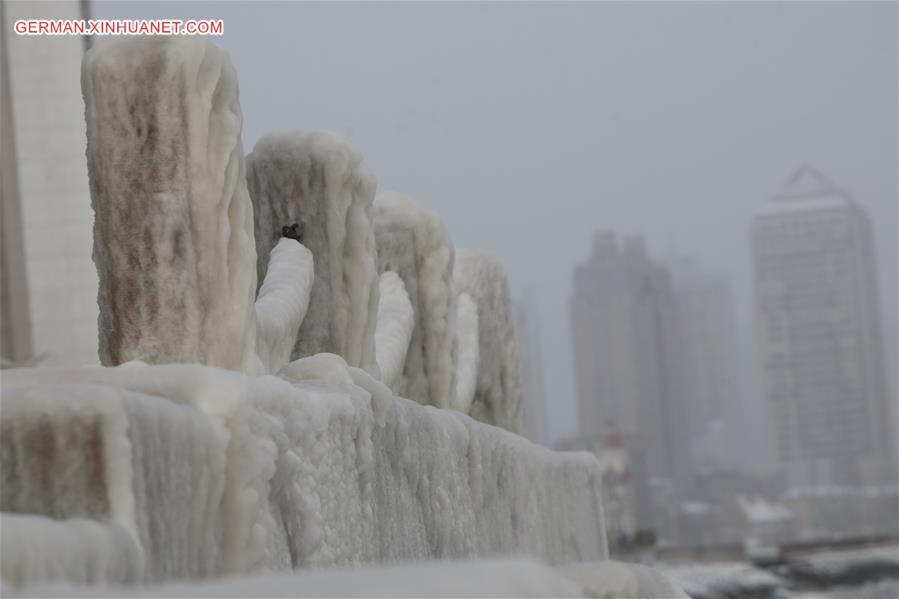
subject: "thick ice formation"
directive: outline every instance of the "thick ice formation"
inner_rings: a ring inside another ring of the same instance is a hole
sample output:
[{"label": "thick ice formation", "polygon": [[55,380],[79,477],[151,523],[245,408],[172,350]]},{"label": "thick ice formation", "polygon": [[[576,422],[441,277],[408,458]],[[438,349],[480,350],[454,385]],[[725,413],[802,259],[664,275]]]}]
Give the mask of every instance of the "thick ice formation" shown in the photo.
[{"label": "thick ice formation", "polygon": [[494,258],[482,251],[458,249],[456,253],[454,282],[457,292],[469,294],[477,304],[478,318],[479,352],[477,383],[469,414],[476,419],[522,434],[523,430],[522,393],[519,369],[519,362],[513,312],[507,279],[504,270]]},{"label": "thick ice formation", "polygon": [[[497,597],[520,598],[607,597],[607,595],[584,595],[578,584],[555,570],[533,559],[494,559],[396,564],[377,567],[314,570],[292,574],[277,573],[199,583],[181,582],[133,590],[85,588],[55,585],[38,585],[17,595],[25,597],[49,597],[61,595],[72,597],[211,597],[219,598],[228,597],[393,597],[426,598]],[[614,599],[655,599],[634,596],[616,594]]]},{"label": "thick ice formation", "polygon": [[464,413],[469,413],[477,383],[479,360],[479,342],[478,311],[476,302],[466,293],[460,293],[457,299],[457,333],[458,355],[456,401],[453,407]]},{"label": "thick ice formation", "polygon": [[376,180],[362,163],[362,157],[344,141],[329,132],[296,132],[268,134],[258,142],[247,159],[247,182],[255,216],[255,237],[258,275],[261,280],[268,268],[269,252],[281,236],[283,227],[299,224],[302,244],[311,251],[314,258],[315,277],[307,313],[292,353],[294,359],[322,352],[331,352],[341,355],[351,364],[377,375],[374,341],[378,304],[378,276],[375,243],[371,223],[371,208]]},{"label": "thick ice formation", "polygon": [[299,329],[307,311],[314,280],[314,266],[311,252],[296,240],[283,238],[272,248],[268,268],[255,303],[256,333],[256,353],[260,360],[262,373],[275,373],[289,362]]},{"label": "thick ice formation", "polygon": [[[607,558],[600,500],[600,473],[593,455],[553,452],[452,410],[442,410],[394,397],[384,385],[336,356],[318,355],[285,366],[280,377],[253,377],[204,366],[127,364],[116,368],[5,371],[2,382],[2,511],[30,513],[68,523],[73,518],[88,518],[111,526],[84,539],[82,549],[97,560],[120,552],[126,530],[139,550],[140,564],[126,560],[95,570],[93,583],[139,576],[143,582],[306,566],[324,566],[517,553],[530,555],[554,563]],[[32,563],[21,554],[34,544],[4,544],[3,580],[29,582],[48,576],[66,576],[83,558],[64,551],[48,553],[41,568],[16,572],[14,564]],[[16,523],[17,538],[44,530]]]},{"label": "thick ice formation", "polygon": [[377,360],[382,380],[394,391],[398,391],[415,322],[415,315],[404,284],[401,278],[394,271],[386,271],[380,275],[378,317],[375,341]]},{"label": "thick ice formation", "polygon": [[394,193],[379,194],[374,206],[374,221],[380,271],[395,271],[403,281],[415,314],[415,325],[406,358],[402,381],[397,385],[397,394],[422,403],[447,408],[455,406],[457,345],[456,334],[456,300],[452,281],[454,250],[449,234],[440,219],[412,198]]},{"label": "thick ice formation", "polygon": [[84,55],[82,77],[87,127],[87,155],[92,203],[95,212],[94,256],[99,276],[99,351],[102,364],[113,365],[133,360],[155,363],[199,363],[249,372],[255,368],[254,305],[256,278],[252,207],[247,196],[241,136],[242,120],[236,73],[226,53],[212,43],[189,37],[132,37],[99,43]]}]

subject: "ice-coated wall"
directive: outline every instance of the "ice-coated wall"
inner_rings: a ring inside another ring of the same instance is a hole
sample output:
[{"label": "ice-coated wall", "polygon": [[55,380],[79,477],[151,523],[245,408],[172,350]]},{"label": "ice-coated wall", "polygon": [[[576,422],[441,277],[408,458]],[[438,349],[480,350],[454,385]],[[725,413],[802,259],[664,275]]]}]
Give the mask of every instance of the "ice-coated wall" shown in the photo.
[{"label": "ice-coated wall", "polygon": [[261,281],[268,268],[269,253],[282,234],[282,229],[297,223],[303,245],[311,251],[315,261],[314,282],[307,312],[291,356],[299,358],[324,352],[340,354],[352,365],[378,374],[374,343],[378,304],[378,276],[375,244],[371,221],[371,205],[374,197],[375,179],[363,164],[361,155],[336,135],[326,132],[293,131],[266,135],[258,142],[247,158],[247,182],[255,216],[255,236],[258,276]]},{"label": "ice-coated wall", "polygon": [[522,394],[514,317],[507,277],[501,265],[487,253],[477,250],[457,249],[454,274],[454,284],[458,292],[468,294],[477,305],[478,319],[479,354],[477,380],[469,414],[475,419],[495,425],[519,434],[523,434]]},{"label": "ice-coated wall", "polygon": [[241,137],[242,119],[236,73],[226,53],[210,42],[188,37],[131,37],[98,43],[83,59],[82,81],[87,129],[87,157],[92,205],[94,210],[94,258],[99,276],[99,351],[102,364],[114,365],[133,360],[155,363],[198,363],[251,372],[255,367],[254,305],[256,278],[252,207],[247,194]]},{"label": "ice-coated wall", "polygon": [[113,368],[5,371],[2,382],[0,477],[3,518],[3,581],[18,585],[48,578],[79,579],[88,568],[91,581],[147,582],[274,569],[505,554],[529,555],[553,563],[607,558],[601,506],[599,465],[591,454],[554,452],[453,410],[443,410],[399,398],[361,369],[349,367],[338,356],[319,354],[282,369],[282,377],[251,376],[203,366],[129,364]]},{"label": "ice-coated wall", "polygon": [[396,387],[397,394],[419,402],[445,408],[455,407],[457,354],[456,321],[457,316],[456,299],[453,287],[454,246],[442,221],[413,198],[395,193],[384,193],[379,195],[374,205],[374,225],[378,251],[379,271],[395,271],[404,282],[415,316],[415,321],[403,371],[403,379]]}]

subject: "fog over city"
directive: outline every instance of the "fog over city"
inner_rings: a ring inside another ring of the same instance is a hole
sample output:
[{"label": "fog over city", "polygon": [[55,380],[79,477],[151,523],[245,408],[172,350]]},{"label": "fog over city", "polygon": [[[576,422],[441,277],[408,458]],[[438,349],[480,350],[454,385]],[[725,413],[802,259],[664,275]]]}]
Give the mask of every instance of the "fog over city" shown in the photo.
[{"label": "fog over city", "polygon": [[123,593],[428,596],[597,596],[714,599],[892,599],[899,591],[899,348],[899,2],[367,2],[4,0],[0,5],[0,363],[2,589],[39,596],[46,583],[94,597],[98,584]]},{"label": "fog over city", "polygon": [[750,249],[751,217],[803,163],[813,166],[865,207],[875,227],[889,378],[895,390],[897,309],[897,48],[895,3],[451,3],[340,4],[300,3],[141,4],[103,2],[92,6],[95,18],[223,18],[226,34],[218,41],[229,50],[240,76],[246,151],[266,132],[284,127],[333,129],[362,151],[378,178],[378,188],[413,194],[443,217],[457,246],[487,248],[506,267],[515,297],[532,290],[541,332],[549,442],[577,434],[577,395],[573,380],[570,305],[573,266],[588,257],[594,230],[644,235],[653,257],[694,256],[708,269],[731,275],[739,327],[739,376],[746,437],[740,440],[747,465],[761,466],[770,458],[764,433],[765,405],[758,367]]}]

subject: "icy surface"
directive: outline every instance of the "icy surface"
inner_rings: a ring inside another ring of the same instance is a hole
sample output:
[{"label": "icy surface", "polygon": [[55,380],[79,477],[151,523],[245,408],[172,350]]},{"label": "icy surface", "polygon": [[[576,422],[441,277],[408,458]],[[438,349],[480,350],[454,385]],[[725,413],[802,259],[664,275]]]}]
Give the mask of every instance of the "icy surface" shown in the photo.
[{"label": "icy surface", "polygon": [[421,403],[446,408],[455,406],[457,349],[456,328],[456,298],[453,288],[454,247],[447,231],[441,220],[413,198],[394,193],[379,194],[374,206],[374,224],[377,242],[380,271],[394,271],[403,280],[415,314],[415,325],[406,358],[402,381],[398,385],[397,394]]},{"label": "icy surface", "polygon": [[458,355],[456,399],[453,407],[464,413],[469,413],[476,388],[480,356],[479,355],[479,339],[478,310],[477,305],[468,293],[460,293],[457,299],[457,333]]},{"label": "icy surface", "polygon": [[275,373],[289,362],[299,328],[307,312],[314,278],[314,266],[311,252],[296,240],[282,238],[272,250],[268,267],[255,304],[256,326],[256,353],[260,360],[262,372]]},{"label": "icy surface", "polygon": [[83,58],[82,82],[87,126],[87,157],[92,204],[95,213],[94,258],[99,276],[99,351],[102,364],[114,365],[134,360],[156,363],[199,363],[248,372],[255,370],[254,305],[256,278],[252,207],[247,194],[241,137],[242,121],[236,73],[226,53],[212,43],[189,37],[132,37],[98,43]]},{"label": "icy surface", "polygon": [[454,279],[457,292],[469,294],[477,304],[478,316],[479,352],[477,382],[470,412],[473,418],[522,434],[523,430],[522,393],[519,369],[519,362],[513,312],[507,279],[504,271],[497,261],[482,251],[458,249],[456,253]]},{"label": "icy surface", "polygon": [[660,572],[644,565],[607,561],[602,562],[566,564],[556,567],[556,571],[578,584],[584,591],[586,596],[598,599],[623,599],[627,598],[642,599],[689,599],[688,595],[672,580]]},{"label": "icy surface", "polygon": [[399,393],[399,387],[415,322],[415,315],[404,284],[401,278],[394,271],[386,271],[380,275],[378,317],[375,340],[377,359],[382,381],[395,391]]},{"label": "icy surface", "polygon": [[294,359],[322,352],[331,352],[343,356],[349,364],[361,367],[377,376],[374,341],[378,304],[378,282],[377,259],[370,215],[376,180],[363,164],[361,156],[343,140],[331,133],[294,131],[267,135],[258,142],[247,159],[247,181],[255,216],[255,238],[258,276],[261,281],[267,270],[269,253],[281,236],[283,227],[298,224],[302,231],[301,240],[314,256],[314,281],[306,317],[303,322],[292,355]]},{"label": "icy surface", "polygon": [[4,514],[0,519],[0,570],[4,583],[19,586],[34,580],[63,580],[77,584],[88,584],[103,580],[112,584],[128,584],[140,581],[143,562],[140,547],[128,530],[115,523],[108,524],[79,518],[61,521],[35,516],[12,514]]},{"label": "icy surface", "polygon": [[712,599],[736,597],[770,597],[782,585],[782,581],[768,571],[760,569],[747,563],[735,562],[714,562],[665,566],[662,571],[680,585],[690,597]]},{"label": "icy surface", "polygon": [[[198,584],[180,583],[129,591],[117,590],[104,592],[93,588],[64,587],[43,585],[28,589],[17,596],[133,597],[420,597],[584,597],[578,585],[544,564],[524,559],[495,559],[482,561],[418,563],[340,570],[322,570],[291,574],[268,574]],[[629,596],[615,595],[616,599],[633,599]]]},{"label": "icy surface", "polygon": [[[589,454],[552,452],[511,433],[475,421],[462,413],[425,406],[394,396],[384,384],[335,355],[317,355],[285,365],[277,376],[254,377],[205,366],[128,364],[118,367],[59,371],[38,369],[5,371],[2,381],[2,511],[35,514],[62,520],[85,518],[112,523],[129,532],[140,547],[142,580],[146,582],[283,569],[522,553],[554,563],[607,558],[600,500],[600,475],[595,458]],[[110,541],[98,533],[85,551],[107,556]],[[61,487],[78,491],[57,496],[49,481],[58,481]],[[4,574],[4,579],[23,581],[29,573]],[[63,555],[59,565],[39,571],[66,572]]]}]

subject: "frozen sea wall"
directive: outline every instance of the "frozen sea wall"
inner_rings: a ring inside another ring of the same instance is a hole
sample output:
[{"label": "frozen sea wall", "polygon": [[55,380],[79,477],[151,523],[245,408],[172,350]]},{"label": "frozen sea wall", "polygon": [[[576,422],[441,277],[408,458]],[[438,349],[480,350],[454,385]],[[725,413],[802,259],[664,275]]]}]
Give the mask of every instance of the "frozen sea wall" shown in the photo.
[{"label": "frozen sea wall", "polygon": [[256,277],[252,206],[247,193],[241,136],[242,122],[237,75],[225,51],[198,38],[131,38],[100,43],[85,54],[81,76],[86,110],[88,172],[94,213],[94,258],[99,276],[99,351],[102,364],[115,365],[134,360],[156,363],[199,363],[248,372],[256,368],[254,314]]},{"label": "frozen sea wall", "polygon": [[295,568],[503,554],[529,555],[551,563],[606,559],[607,553],[600,499],[600,476],[596,459],[589,454],[552,452],[506,431],[476,421],[456,411],[442,410],[399,398],[361,369],[349,367],[337,356],[321,354],[291,364],[278,376],[251,376],[203,366],[128,364],[114,368],[5,371],[2,382],[2,449],[0,453],[3,523],[2,579],[15,585],[50,579],[96,582],[147,582]]},{"label": "frozen sea wall", "polygon": [[270,252],[286,227],[297,225],[297,234],[314,258],[314,281],[306,317],[301,326],[292,354],[292,358],[301,358],[323,352],[335,353],[344,357],[348,363],[378,375],[374,342],[378,305],[378,285],[377,254],[371,220],[371,208],[374,197],[375,178],[363,163],[361,155],[335,134],[318,131],[289,131],[269,134],[259,140],[247,158],[247,181],[255,218],[255,243],[259,281],[267,273]]}]

